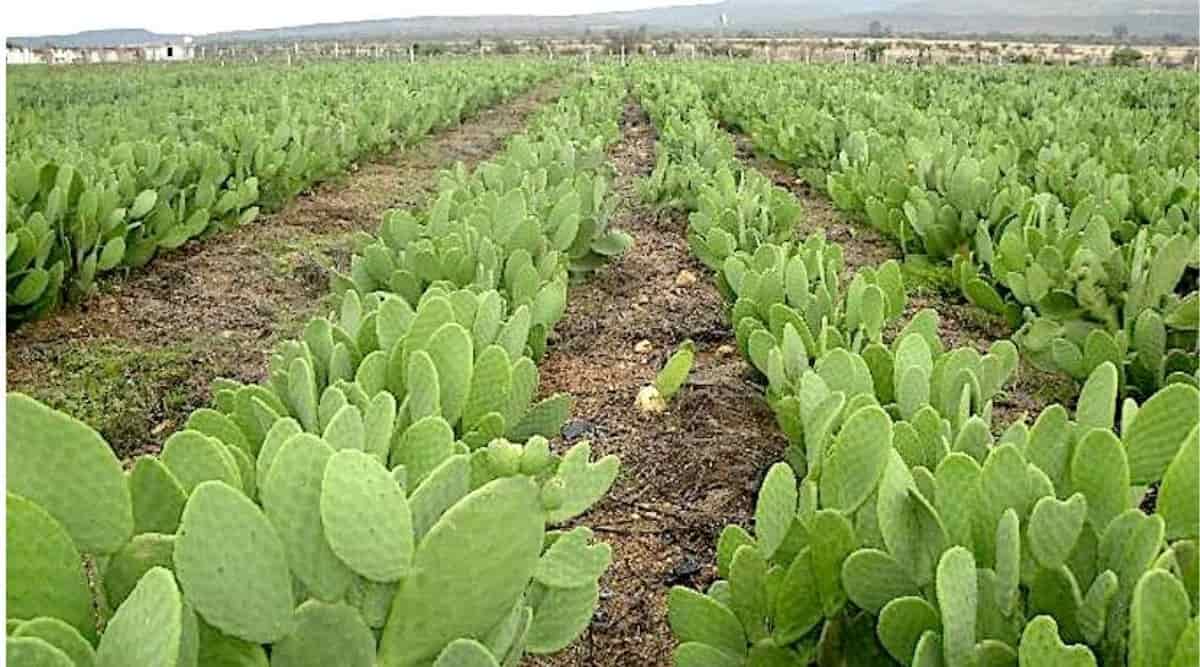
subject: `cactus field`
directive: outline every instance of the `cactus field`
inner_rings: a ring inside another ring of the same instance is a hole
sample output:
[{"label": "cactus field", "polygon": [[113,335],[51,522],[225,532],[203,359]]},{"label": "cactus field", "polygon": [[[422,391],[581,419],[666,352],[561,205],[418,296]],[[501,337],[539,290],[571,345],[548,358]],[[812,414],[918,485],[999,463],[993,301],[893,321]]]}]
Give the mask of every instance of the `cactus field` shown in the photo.
[{"label": "cactus field", "polygon": [[921,667],[1181,667],[1200,664],[1200,103],[1194,80],[1176,72],[1019,67],[871,67],[655,60],[614,63],[473,58],[397,64],[82,69],[8,81],[7,659],[12,666],[747,667],[910,665]]}]

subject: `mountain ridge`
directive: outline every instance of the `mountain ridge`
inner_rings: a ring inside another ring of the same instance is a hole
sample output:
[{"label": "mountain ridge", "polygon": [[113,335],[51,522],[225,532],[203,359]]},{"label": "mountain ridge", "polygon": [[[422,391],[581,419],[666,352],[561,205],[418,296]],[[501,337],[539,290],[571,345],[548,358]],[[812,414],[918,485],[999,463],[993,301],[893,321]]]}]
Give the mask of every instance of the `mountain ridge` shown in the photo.
[{"label": "mountain ridge", "polygon": [[[1200,7],[1187,0],[1062,0],[1048,5],[1038,0],[981,0],[965,5],[957,0],[849,0],[833,5],[822,0],[727,0],[710,4],[670,5],[639,10],[556,16],[517,14],[466,16],[422,16],[300,25],[196,35],[197,43],[378,39],[472,39],[480,37],[565,37],[645,28],[649,33],[764,34],[866,34],[872,25],[901,34],[929,34],[976,35],[985,34],[1078,36],[1111,35],[1119,25],[1131,36],[1156,37],[1175,32],[1185,39],[1200,36]],[[25,46],[91,46],[138,45],[180,39],[180,35],[155,33],[140,29],[92,30],[77,34],[9,38],[7,42]]]}]

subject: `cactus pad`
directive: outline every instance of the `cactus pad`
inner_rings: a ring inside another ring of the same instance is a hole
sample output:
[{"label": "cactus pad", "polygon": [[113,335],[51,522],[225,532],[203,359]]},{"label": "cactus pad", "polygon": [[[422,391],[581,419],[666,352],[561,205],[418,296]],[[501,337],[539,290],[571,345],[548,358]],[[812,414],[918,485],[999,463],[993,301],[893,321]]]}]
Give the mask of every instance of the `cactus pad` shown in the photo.
[{"label": "cactus pad", "polygon": [[119,462],[100,435],[80,421],[46,406],[25,395],[14,393],[7,396],[6,470],[9,491],[36,503],[65,528],[81,553],[110,554],[122,546],[133,532],[133,514],[130,494]]},{"label": "cactus pad", "polygon": [[204,620],[226,634],[253,643],[268,643],[277,641],[291,632],[294,626],[292,585],[283,544],[273,527],[256,505],[238,491],[220,482],[210,481],[202,484],[193,492],[184,511],[174,553],[176,572],[186,597]]},{"label": "cactus pad", "polygon": [[413,550],[412,520],[406,497],[387,469],[371,455],[353,450],[343,450],[331,457],[325,469],[320,498],[320,515],[328,541],[335,554],[359,575],[378,582],[396,581],[408,571]]},{"label": "cactus pad", "polygon": [[402,583],[381,639],[380,664],[407,665],[434,659],[448,642],[463,636],[480,636],[507,616],[536,568],[544,534],[543,515],[539,504],[537,487],[529,478],[513,477],[494,481],[476,490],[448,509],[420,542],[415,553],[412,574]]}]

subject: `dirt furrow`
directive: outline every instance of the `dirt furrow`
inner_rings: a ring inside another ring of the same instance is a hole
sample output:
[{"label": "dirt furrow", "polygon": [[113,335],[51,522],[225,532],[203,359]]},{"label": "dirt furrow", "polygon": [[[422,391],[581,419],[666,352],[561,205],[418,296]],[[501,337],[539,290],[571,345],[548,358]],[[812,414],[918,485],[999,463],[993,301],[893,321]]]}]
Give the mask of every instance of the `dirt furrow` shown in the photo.
[{"label": "dirt furrow", "polygon": [[104,282],[98,294],[43,321],[30,323],[7,335],[7,388],[26,392],[97,427],[122,457],[158,448],[161,435],[179,427],[188,414],[208,401],[210,381],[219,376],[250,382],[264,378],[269,351],[280,340],[297,335],[308,318],[326,308],[330,270],[347,268],[356,233],[376,231],[385,209],[420,206],[436,189],[438,171],[462,160],[469,168],[500,151],[507,136],[521,130],[532,113],[558,96],[565,83],[551,80],[421,142],[360,164],[344,176],[320,185],[289,203],[284,209],[237,230],[188,245],[157,258],[141,272]]},{"label": "dirt furrow", "polygon": [[[827,238],[840,244],[844,249],[845,265],[843,285],[859,268],[876,266],[890,259],[901,261],[909,298],[905,313],[900,320],[901,325],[922,309],[934,309],[939,315],[939,333],[947,347],[972,346],[983,352],[995,341],[1010,338],[1013,332],[1004,321],[966,301],[952,282],[948,267],[904,259],[899,247],[872,227],[836,209],[828,196],[812,187],[786,165],[776,160],[756,154],[748,137],[735,133],[738,156],[746,165],[756,169],[778,186],[789,190],[804,206],[805,218],[796,234],[801,240],[811,233],[823,230]],[[1023,415],[1033,418],[1051,403],[1059,402],[1072,407],[1076,393],[1074,383],[1064,376],[1039,370],[1022,359],[1016,378],[1003,393],[994,399],[993,428],[998,432]]]},{"label": "dirt furrow", "polygon": [[[617,262],[571,291],[566,317],[558,324],[541,367],[542,392],[566,391],[574,396],[574,419],[562,430],[567,443],[589,438],[597,454],[615,454],[621,458],[621,474],[609,495],[582,521],[613,547],[613,565],[602,581],[600,606],[586,633],[566,651],[531,664],[563,666],[651,666],[671,664],[672,637],[666,622],[666,595],[673,583],[702,588],[715,577],[715,540],[725,523],[749,524],[756,491],[768,466],[780,458],[785,443],[758,388],[748,382],[749,368],[735,350],[722,299],[706,271],[690,254],[684,236],[686,221],[682,215],[657,214],[640,201],[635,183],[651,171],[654,161],[654,129],[640,108],[630,103],[623,116],[623,139],[611,152],[620,204],[612,225],[636,236],[635,245]],[[633,405],[638,389],[651,382],[667,357],[688,337],[697,343],[698,356],[689,381],[662,415],[646,415]]]}]

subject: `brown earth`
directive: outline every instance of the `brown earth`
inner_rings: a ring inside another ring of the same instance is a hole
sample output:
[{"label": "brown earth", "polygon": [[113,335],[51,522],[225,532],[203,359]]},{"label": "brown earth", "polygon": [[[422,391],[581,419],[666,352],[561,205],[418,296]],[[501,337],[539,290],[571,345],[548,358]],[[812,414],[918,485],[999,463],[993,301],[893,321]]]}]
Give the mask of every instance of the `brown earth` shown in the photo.
[{"label": "brown earth", "polygon": [[264,379],[269,352],[278,341],[296,336],[309,318],[326,308],[330,271],[347,269],[356,234],[375,231],[383,212],[391,208],[420,206],[436,188],[438,171],[460,161],[470,167],[498,152],[508,136],[522,129],[530,115],[559,94],[564,83],[551,80],[419,143],[354,166],[349,174],[318,186],[287,204],[282,210],[229,233],[190,243],[177,251],[161,255],[142,272],[103,281],[98,294],[43,321],[30,323],[7,335],[7,378],[9,390],[26,392],[95,426],[122,457],[159,448],[159,436],[179,427],[191,411],[208,403],[210,381],[223,376],[250,383]]},{"label": "brown earth", "polygon": [[[569,441],[591,439],[595,455],[617,454],[622,470],[611,493],[580,521],[613,547],[613,565],[601,581],[601,600],[594,619],[582,637],[561,653],[532,660],[531,665],[626,667],[670,665],[674,641],[666,621],[666,595],[673,584],[704,588],[715,576],[715,544],[721,528],[730,522],[748,526],[756,493],[767,468],[780,459],[785,443],[740,354],[721,347],[734,344],[722,300],[704,267],[692,258],[684,238],[685,220],[681,214],[658,215],[639,200],[635,180],[650,173],[654,162],[654,130],[641,109],[630,103],[623,118],[623,140],[610,151],[618,173],[614,185],[621,202],[612,225],[636,236],[635,245],[619,260],[571,291],[566,317],[558,325],[541,366],[541,392],[566,391],[575,397],[574,418],[564,429]],[[690,337],[699,351],[690,379],[662,415],[647,415],[634,406],[635,397],[680,344]],[[700,279],[686,287],[675,284],[682,270]],[[650,342],[646,353],[635,349],[642,340]]]},{"label": "brown earth", "polygon": [[[750,140],[744,135],[734,133],[738,157],[748,165],[758,170],[778,186],[791,191],[804,207],[806,217],[797,230],[799,237],[819,231],[843,247],[845,262],[842,285],[860,268],[876,266],[890,259],[905,262],[899,247],[872,227],[836,209],[829,197],[796,175],[795,171],[779,161],[756,154]],[[914,284],[908,280],[909,297],[905,312],[891,329],[895,334],[920,310],[931,309],[939,314],[939,335],[947,347],[973,346],[984,353],[994,341],[1011,338],[1013,331],[1004,321],[966,301],[959,291],[947,284]],[[1077,393],[1073,382],[1064,376],[1039,370],[1022,357],[1015,379],[993,401],[993,430],[998,433],[1015,421],[1027,416],[1030,420],[1052,403],[1059,402],[1073,409]],[[944,268],[933,267],[933,271],[948,275]],[[910,259],[905,269],[915,265]]]}]

